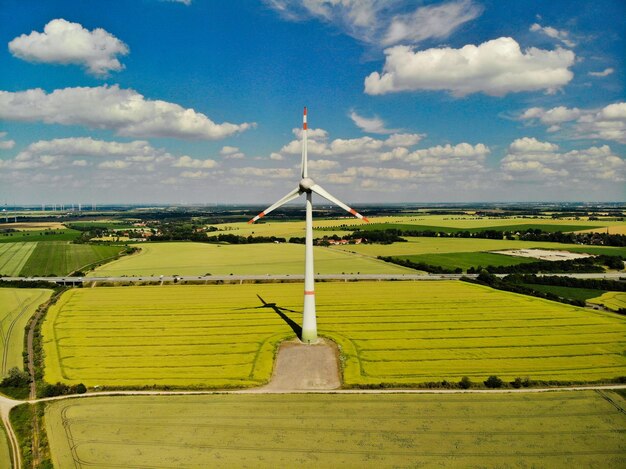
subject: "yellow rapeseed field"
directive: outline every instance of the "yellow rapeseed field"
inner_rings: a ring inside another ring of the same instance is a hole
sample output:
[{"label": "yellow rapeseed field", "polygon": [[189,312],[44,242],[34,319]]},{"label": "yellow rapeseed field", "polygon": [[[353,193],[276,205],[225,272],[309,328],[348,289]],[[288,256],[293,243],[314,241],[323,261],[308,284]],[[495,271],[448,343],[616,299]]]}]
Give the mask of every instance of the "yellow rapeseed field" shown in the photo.
[{"label": "yellow rapeseed field", "polygon": [[[336,341],[341,347],[344,385],[420,385],[431,381],[458,380],[465,375],[478,382],[493,374],[505,379],[523,378],[583,382],[626,376],[626,318],[454,281],[413,282],[353,282],[317,283],[318,323],[320,334]],[[257,295],[282,307],[301,312],[302,286],[298,284],[252,284],[236,285],[124,287],[84,289],[68,291],[49,312],[43,328],[47,381],[114,386],[162,385],[212,387],[257,385],[270,379],[276,343],[295,334],[288,324],[270,308],[262,308]],[[294,322],[301,323],[300,313],[285,312]]]}]

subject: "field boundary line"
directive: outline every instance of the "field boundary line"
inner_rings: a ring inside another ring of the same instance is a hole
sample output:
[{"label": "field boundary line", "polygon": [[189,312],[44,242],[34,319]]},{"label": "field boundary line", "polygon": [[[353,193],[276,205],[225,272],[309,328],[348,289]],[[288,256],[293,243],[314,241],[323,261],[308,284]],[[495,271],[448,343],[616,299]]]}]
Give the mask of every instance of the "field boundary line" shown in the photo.
[{"label": "field boundary line", "polygon": [[119,396],[200,395],[249,394],[509,394],[541,393],[565,391],[597,391],[626,389],[626,384],[615,384],[617,385],[579,386],[510,389],[404,389],[400,388],[394,389],[345,389],[323,390],[284,390],[257,388],[237,389],[173,391],[143,390],[123,390],[91,392],[42,398],[19,402],[27,402],[33,404],[43,402],[49,402],[66,399],[77,398],[85,398],[103,396]]}]

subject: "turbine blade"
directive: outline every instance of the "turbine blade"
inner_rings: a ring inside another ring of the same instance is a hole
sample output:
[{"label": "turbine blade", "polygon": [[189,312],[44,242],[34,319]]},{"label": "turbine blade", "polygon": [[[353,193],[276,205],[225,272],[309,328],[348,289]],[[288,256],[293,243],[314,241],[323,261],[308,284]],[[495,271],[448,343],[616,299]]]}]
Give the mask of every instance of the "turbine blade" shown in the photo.
[{"label": "turbine blade", "polygon": [[247,222],[249,223],[253,223],[264,216],[288,202],[296,198],[300,195],[300,191],[298,187],[290,192],[285,196],[275,203]]},{"label": "turbine blade", "polygon": [[302,155],[301,170],[301,174],[302,178],[308,177],[308,170],[307,139],[307,109],[308,108],[304,107],[303,116],[303,122],[302,145]]},{"label": "turbine blade", "polygon": [[369,222],[369,220],[358,212],[342,202],[333,196],[320,186],[316,184],[311,187],[311,191],[317,194],[331,202],[337,205],[356,217],[366,222]]}]

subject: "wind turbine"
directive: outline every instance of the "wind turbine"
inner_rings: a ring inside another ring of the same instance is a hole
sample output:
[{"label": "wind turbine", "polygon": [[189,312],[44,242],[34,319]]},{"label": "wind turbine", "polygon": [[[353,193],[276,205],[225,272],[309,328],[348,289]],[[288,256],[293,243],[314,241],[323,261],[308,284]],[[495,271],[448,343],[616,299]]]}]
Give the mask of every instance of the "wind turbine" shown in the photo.
[{"label": "wind turbine", "polygon": [[298,186],[285,196],[253,218],[247,223],[253,223],[281,206],[305,193],[306,197],[306,215],[305,262],[304,304],[301,340],[308,344],[315,343],[317,339],[317,331],[314,282],[313,236],[312,219],[312,193],[315,193],[347,211],[358,218],[369,223],[368,219],[330,194],[308,176],[307,135],[307,108],[304,107],[303,117],[302,142],[301,179]]}]

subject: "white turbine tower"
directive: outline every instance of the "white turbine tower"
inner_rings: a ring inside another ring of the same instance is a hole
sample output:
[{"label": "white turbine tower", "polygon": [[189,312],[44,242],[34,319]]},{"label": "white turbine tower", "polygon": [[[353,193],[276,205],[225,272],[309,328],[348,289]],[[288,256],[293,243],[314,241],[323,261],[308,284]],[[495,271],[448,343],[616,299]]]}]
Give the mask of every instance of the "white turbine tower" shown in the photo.
[{"label": "white turbine tower", "polygon": [[313,239],[312,214],[312,193],[315,193],[342,208],[351,214],[367,222],[369,220],[333,196],[316,183],[308,176],[307,135],[307,110],[305,106],[303,115],[302,144],[301,179],[296,188],[248,222],[253,223],[267,214],[306,192],[306,224],[304,302],[302,332],[301,340],[309,345],[317,341],[317,331],[315,301],[314,278]]}]

